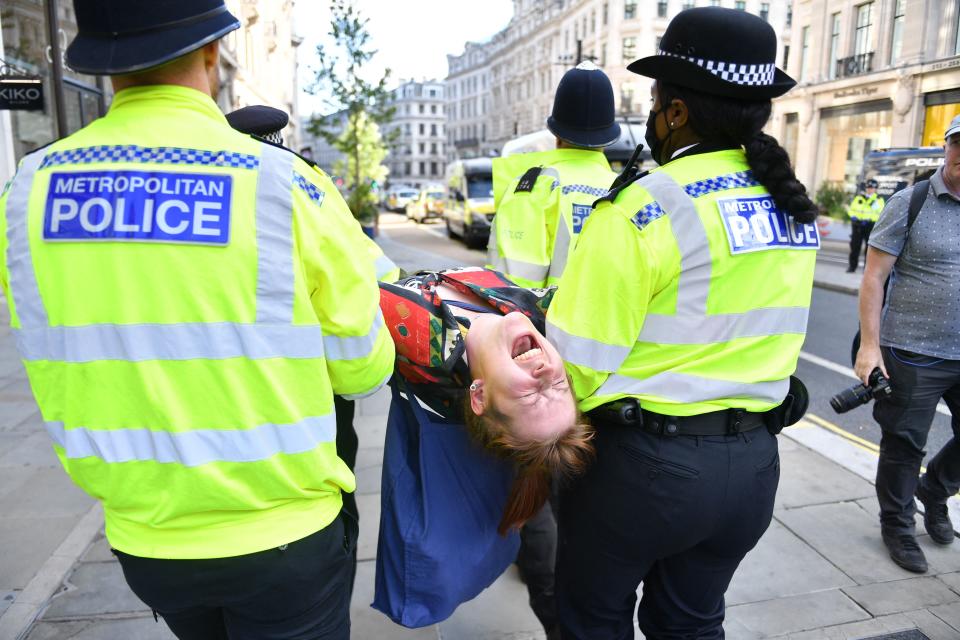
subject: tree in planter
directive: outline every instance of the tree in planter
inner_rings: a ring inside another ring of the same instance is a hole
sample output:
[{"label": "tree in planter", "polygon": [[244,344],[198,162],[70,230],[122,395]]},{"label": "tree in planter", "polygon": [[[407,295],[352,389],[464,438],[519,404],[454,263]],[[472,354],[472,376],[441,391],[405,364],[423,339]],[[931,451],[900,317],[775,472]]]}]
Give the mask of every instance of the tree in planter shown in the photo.
[{"label": "tree in planter", "polygon": [[382,163],[387,152],[378,125],[366,113],[360,112],[352,129],[348,127],[337,140],[344,144],[355,144],[355,151],[334,163],[334,170],[337,175],[346,176],[345,183],[350,192],[346,200],[356,218],[364,225],[375,225],[378,211],[377,195],[372,188],[373,181],[381,185],[387,174],[387,169]]},{"label": "tree in planter", "polygon": [[820,186],[815,196],[815,201],[823,214],[835,219],[844,219],[846,213],[847,195],[841,182],[824,181]]},{"label": "tree in planter", "polygon": [[[394,131],[385,137],[381,135],[379,125],[392,121],[395,109],[390,103],[390,92],[385,88],[391,72],[387,68],[379,80],[372,82],[361,76],[361,72],[377,52],[370,47],[370,35],[367,29],[368,22],[350,0],[333,0],[331,4],[331,29],[329,33],[335,43],[330,51],[322,45],[317,46],[318,67],[314,69],[314,83],[308,88],[311,93],[324,95],[326,104],[335,111],[330,116],[312,116],[308,129],[314,134],[323,138],[346,157],[343,174],[347,186],[352,189],[348,202],[355,217],[360,220],[371,215],[371,203],[374,227],[379,222],[371,187],[372,181],[381,182],[387,173],[381,163],[387,152],[388,146],[398,133]],[[341,111],[346,113],[345,127],[341,125]]]}]

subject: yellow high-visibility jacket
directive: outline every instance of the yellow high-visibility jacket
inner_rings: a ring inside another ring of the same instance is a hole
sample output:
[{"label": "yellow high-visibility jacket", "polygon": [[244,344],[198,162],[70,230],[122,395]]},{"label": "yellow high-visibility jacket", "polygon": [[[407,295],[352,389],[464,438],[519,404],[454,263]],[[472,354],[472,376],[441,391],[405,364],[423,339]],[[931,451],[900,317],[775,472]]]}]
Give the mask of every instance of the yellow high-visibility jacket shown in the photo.
[{"label": "yellow high-visibility jacket", "polygon": [[819,238],[814,224],[798,224],[776,209],[771,197],[753,177],[742,150],[724,150],[687,156],[670,162],[626,187],[613,202],[601,202],[586,224],[547,315],[547,335],[564,358],[582,411],[622,398],[636,397],[644,408],[667,415],[694,415],[730,408],[765,411],[783,402],[804,340]]},{"label": "yellow high-visibility jacket", "polygon": [[869,196],[861,194],[857,194],[852,201],[847,212],[851,220],[858,221],[877,222],[882,211],[885,205],[885,200],[876,193]]},{"label": "yellow high-visibility jacket", "polygon": [[378,258],[329,179],[290,152],[233,131],[211,98],[191,88],[163,85],[118,91],[108,114],[77,133],[25,157],[0,201],[0,281],[9,304],[15,340],[57,455],[75,482],[103,503],[109,544],[131,555],[160,558],[212,558],[251,553],[295,541],[327,526],[341,509],[341,491],[354,491],[356,479],[336,453],[333,394],[357,398],[377,390],[392,372],[394,347],[380,315],[375,263]]},{"label": "yellow high-visibility jacket", "polygon": [[[543,287],[557,284],[576,245],[576,239],[596,200],[605,195],[616,177],[602,152],[577,149],[558,149],[529,155],[533,161],[524,168],[540,165],[540,170],[529,189],[519,185],[524,175],[513,176],[498,206],[492,227],[488,248],[488,265],[502,272],[515,282],[526,287]],[[521,156],[505,158],[515,167]]]}]

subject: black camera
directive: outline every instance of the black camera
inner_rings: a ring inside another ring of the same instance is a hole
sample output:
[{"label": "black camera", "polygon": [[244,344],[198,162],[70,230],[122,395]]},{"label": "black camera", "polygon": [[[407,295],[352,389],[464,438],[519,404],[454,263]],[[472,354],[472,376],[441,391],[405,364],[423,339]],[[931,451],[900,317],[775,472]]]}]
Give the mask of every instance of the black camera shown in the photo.
[{"label": "black camera", "polygon": [[869,402],[876,398],[889,396],[892,392],[889,382],[878,366],[869,375],[869,385],[858,384],[837,394],[830,399],[830,406],[838,413],[844,413]]}]

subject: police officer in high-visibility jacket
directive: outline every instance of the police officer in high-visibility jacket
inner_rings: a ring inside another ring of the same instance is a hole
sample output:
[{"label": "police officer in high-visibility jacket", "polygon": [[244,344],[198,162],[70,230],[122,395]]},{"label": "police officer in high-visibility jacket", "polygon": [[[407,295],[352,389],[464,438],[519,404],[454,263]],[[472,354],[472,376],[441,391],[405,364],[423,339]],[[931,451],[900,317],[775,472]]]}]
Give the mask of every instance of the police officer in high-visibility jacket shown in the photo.
[{"label": "police officer in high-visibility jacket", "polygon": [[[615,121],[614,95],[609,79],[595,64],[587,61],[566,72],[557,87],[551,116],[547,120],[547,127],[556,137],[556,149],[550,152],[531,154],[538,164],[525,166],[521,175],[513,177],[497,210],[488,246],[488,263],[522,286],[541,287],[557,284],[584,222],[592,210],[592,203],[607,192],[616,176],[601,150],[618,140],[621,128]],[[511,165],[516,166],[518,159],[511,158]]]},{"label": "police officer in high-visibility jacket", "polygon": [[870,235],[885,205],[885,200],[877,194],[878,182],[874,179],[868,179],[864,184],[864,190],[853,198],[847,212],[851,222],[851,234],[848,273],[855,272],[858,266],[861,246],[868,245]]},{"label": "police officer in high-visibility jacket", "polygon": [[777,36],[765,21],[744,11],[705,6],[680,12],[667,27],[658,54],[631,63],[629,70],[655,79],[646,138],[659,168],[615,191],[589,216],[548,313],[547,335],[564,357],[580,408],[591,413],[597,430],[597,460],[584,477],[560,495],[557,577],[558,610],[564,639],[595,640],[633,638],[632,618],[638,585],[644,583],[637,623],[646,638],[723,638],[724,593],[739,563],[770,524],[779,476],[776,432],[803,410],[802,385],[791,380],[805,335],[817,247],[816,209],[795,177],[785,150],[761,130],[770,115],[771,99],[788,91],[795,82],[775,67]]},{"label": "police officer in high-visibility jacket", "polygon": [[216,105],[220,38],[240,25],[221,0],[172,0],[161,3],[131,3],[121,0],[74,0],[79,32],[67,51],[67,63],[80,73],[112,75],[115,96],[109,114],[73,135],[26,156],[0,202],[0,280],[10,305],[13,334],[57,455],[75,482],[103,502],[106,532],[130,586],[182,638],[247,637],[348,639],[355,523],[341,515],[342,493],[355,490],[355,478],[337,453],[333,394],[359,398],[378,389],[393,370],[393,345],[380,315],[373,253],[330,180],[286,150],[233,131]]}]

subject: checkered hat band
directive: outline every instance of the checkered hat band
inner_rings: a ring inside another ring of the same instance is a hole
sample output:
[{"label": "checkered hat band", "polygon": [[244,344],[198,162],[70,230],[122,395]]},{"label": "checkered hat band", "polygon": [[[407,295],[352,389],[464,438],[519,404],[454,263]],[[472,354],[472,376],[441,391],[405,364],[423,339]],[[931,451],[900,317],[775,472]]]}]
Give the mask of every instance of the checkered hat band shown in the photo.
[{"label": "checkered hat band", "polygon": [[659,54],[665,56],[679,58],[699,66],[725,81],[741,85],[758,86],[773,85],[775,74],[775,64],[760,65],[756,64],[744,64],[709,60],[687,56],[660,50]]}]

